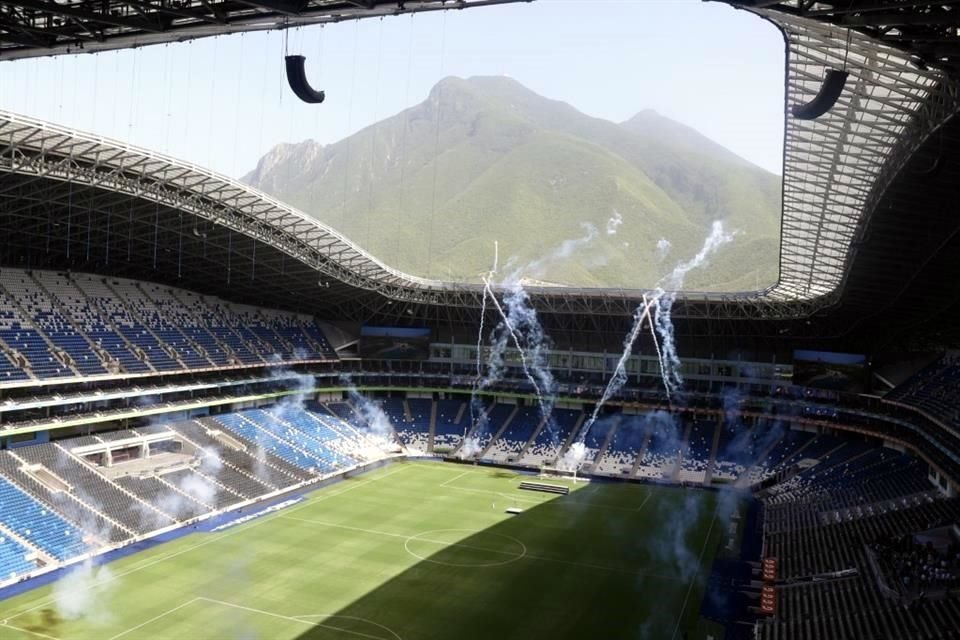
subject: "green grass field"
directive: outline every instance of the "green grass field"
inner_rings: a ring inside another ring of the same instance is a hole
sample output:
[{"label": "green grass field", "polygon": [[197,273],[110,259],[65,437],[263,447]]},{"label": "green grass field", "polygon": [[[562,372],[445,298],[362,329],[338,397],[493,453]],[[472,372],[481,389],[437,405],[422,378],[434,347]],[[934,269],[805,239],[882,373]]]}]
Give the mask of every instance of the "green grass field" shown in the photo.
[{"label": "green grass field", "polygon": [[[0,603],[0,639],[11,640],[42,638],[61,640],[178,640],[209,639],[397,640],[525,638],[684,638],[705,638],[718,629],[698,616],[707,571],[726,525],[714,516],[714,494],[702,491],[628,484],[578,484],[568,497],[517,490],[520,477],[508,471],[438,463],[400,463],[312,492],[303,503],[217,533],[197,532],[109,564],[95,586],[77,585],[72,594],[94,603],[86,616],[69,620],[53,605],[51,585]],[[680,579],[672,558],[657,558],[654,549],[675,543],[663,523],[693,499],[698,505],[696,520],[684,542],[700,568],[692,580]],[[523,514],[507,515],[506,507],[523,507]]]}]

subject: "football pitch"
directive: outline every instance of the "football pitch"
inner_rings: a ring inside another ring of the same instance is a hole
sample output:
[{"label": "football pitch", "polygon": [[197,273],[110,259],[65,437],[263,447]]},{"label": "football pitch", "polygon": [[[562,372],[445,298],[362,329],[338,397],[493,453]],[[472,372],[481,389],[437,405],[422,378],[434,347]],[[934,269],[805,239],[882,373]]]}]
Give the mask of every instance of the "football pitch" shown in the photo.
[{"label": "football pitch", "polygon": [[[568,497],[518,490],[522,476],[504,470],[453,464],[405,462],[393,464],[310,493],[305,501],[219,532],[198,531],[107,564],[90,578],[39,588],[0,602],[0,637],[4,640],[202,640],[398,640],[530,638],[630,638],[669,639],[719,637],[718,627],[700,618],[699,608],[713,556],[728,527],[716,517],[713,493],[682,488],[612,483],[576,484]],[[675,549],[680,545],[694,564],[692,577],[680,573]],[[684,535],[671,524],[679,513],[691,513],[691,503],[697,507]],[[85,611],[83,616],[69,617],[70,607]],[[522,508],[523,513],[508,515],[507,508]]]}]

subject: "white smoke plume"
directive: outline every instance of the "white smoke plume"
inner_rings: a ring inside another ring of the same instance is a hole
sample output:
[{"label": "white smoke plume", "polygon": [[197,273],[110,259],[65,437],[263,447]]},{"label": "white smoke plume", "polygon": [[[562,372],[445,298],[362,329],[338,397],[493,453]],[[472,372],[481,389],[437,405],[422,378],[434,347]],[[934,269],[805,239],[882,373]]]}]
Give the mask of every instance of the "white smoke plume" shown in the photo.
[{"label": "white smoke plume", "polygon": [[680,263],[661,282],[649,298],[644,295],[644,301],[634,312],[633,323],[624,341],[624,347],[616,368],[590,418],[581,430],[578,441],[582,442],[595,422],[604,404],[623,387],[627,379],[625,365],[633,351],[633,347],[642,329],[643,322],[653,316],[651,323],[660,337],[660,342],[657,349],[665,391],[669,399],[678,392],[683,382],[680,372],[680,362],[675,343],[673,327],[670,311],[678,291],[682,286],[686,276],[691,270],[705,265],[710,255],[733,238],[733,234],[725,233],[722,222],[714,221],[711,231],[700,251],[688,261]]},{"label": "white smoke plume", "polygon": [[[294,393],[283,397],[274,405],[266,409],[267,413],[278,420],[287,423],[297,414],[304,410],[306,401],[310,393],[315,389],[316,383],[315,377],[311,375],[297,372],[287,367],[281,366],[275,366],[269,369],[269,377],[274,380],[292,383]],[[252,455],[255,462],[253,471],[256,477],[267,481],[271,474],[267,471],[268,459],[266,446],[267,436],[258,429],[256,433],[255,450]],[[269,359],[271,364],[278,365],[283,363],[282,357],[275,353]]]},{"label": "white smoke plume", "polygon": [[524,278],[542,278],[546,275],[548,267],[557,262],[565,261],[594,242],[598,235],[597,229],[592,223],[585,222],[580,225],[583,230],[583,235],[577,238],[569,239],[564,241],[554,249],[544,256],[538,259],[518,268],[511,269],[506,280],[507,283],[520,282]]},{"label": "white smoke plume", "polygon": [[672,243],[665,238],[660,238],[656,244],[656,253],[658,262],[662,262],[669,254],[672,248]]},{"label": "white smoke plume", "polygon": [[559,470],[572,473],[578,470],[584,464],[588,452],[585,444],[581,441],[577,441],[572,444],[562,458],[557,461],[556,465]]},{"label": "white smoke plume", "polygon": [[645,303],[638,306],[634,313],[633,325],[624,340],[622,352],[614,371],[592,413],[582,428],[578,439],[578,443],[583,441],[596,421],[601,410],[607,401],[623,387],[627,381],[626,363],[632,353],[633,347],[642,328],[644,320],[649,319],[650,305],[645,299]]},{"label": "white smoke plume", "polygon": [[349,398],[359,415],[361,424],[357,426],[371,438],[378,448],[384,451],[390,451],[396,447],[395,433],[394,428],[388,416],[379,405],[362,395],[353,384],[349,375],[343,373],[340,377],[340,382],[346,386]]},{"label": "white smoke plume", "polygon": [[607,235],[616,235],[620,226],[622,225],[623,221],[622,215],[615,209],[612,216],[608,220],[606,226],[606,231]]},{"label": "white smoke plume", "polygon": [[461,459],[469,459],[481,453],[483,449],[479,440],[476,436],[470,436],[465,438],[460,448],[459,455]]},{"label": "white smoke plume", "polygon": [[54,584],[52,592],[53,604],[60,617],[67,620],[77,620],[82,618],[98,625],[107,624],[112,618],[109,608],[108,591],[114,576],[107,565],[95,566],[92,560],[88,560],[76,566]]},{"label": "white smoke plume", "polygon": [[734,235],[725,231],[721,221],[714,221],[710,233],[701,249],[693,258],[677,265],[655,290],[652,298],[656,301],[654,324],[660,339],[661,361],[661,374],[667,394],[676,395],[683,383],[683,379],[680,370],[680,361],[676,347],[671,311],[678,292],[683,286],[686,277],[689,272],[706,264],[710,256],[733,239]]}]

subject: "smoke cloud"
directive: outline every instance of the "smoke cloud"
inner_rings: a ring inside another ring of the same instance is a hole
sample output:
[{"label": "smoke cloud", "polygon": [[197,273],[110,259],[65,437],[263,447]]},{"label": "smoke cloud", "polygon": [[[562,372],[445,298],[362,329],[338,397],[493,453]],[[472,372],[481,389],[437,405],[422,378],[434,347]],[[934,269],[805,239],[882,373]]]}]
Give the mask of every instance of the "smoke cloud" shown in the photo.
[{"label": "smoke cloud", "polygon": [[339,379],[347,388],[348,396],[360,417],[360,428],[375,444],[379,448],[384,451],[391,451],[396,445],[393,426],[388,416],[379,405],[359,393],[348,374],[342,374]]},{"label": "smoke cloud", "polygon": [[671,313],[678,292],[683,286],[686,277],[689,272],[706,264],[710,256],[734,238],[733,234],[725,231],[721,221],[714,221],[710,233],[701,249],[693,258],[677,265],[655,290],[653,298],[656,302],[654,324],[660,339],[661,361],[661,374],[666,392],[671,395],[676,395],[684,382],[680,370],[680,360],[677,352]]},{"label": "smoke cloud", "polygon": [[97,566],[89,559],[70,570],[65,576],[54,583],[52,594],[53,602],[57,612],[63,619],[70,620],[85,619],[97,624],[104,624],[110,621],[111,617],[108,600],[108,589],[114,577],[108,566]]},{"label": "smoke cloud", "polygon": [[612,216],[608,220],[606,226],[606,231],[607,235],[615,235],[623,222],[622,215],[615,209]]},{"label": "smoke cloud", "polygon": [[660,238],[656,244],[656,251],[657,259],[660,263],[668,256],[672,248],[672,243],[665,238]]}]

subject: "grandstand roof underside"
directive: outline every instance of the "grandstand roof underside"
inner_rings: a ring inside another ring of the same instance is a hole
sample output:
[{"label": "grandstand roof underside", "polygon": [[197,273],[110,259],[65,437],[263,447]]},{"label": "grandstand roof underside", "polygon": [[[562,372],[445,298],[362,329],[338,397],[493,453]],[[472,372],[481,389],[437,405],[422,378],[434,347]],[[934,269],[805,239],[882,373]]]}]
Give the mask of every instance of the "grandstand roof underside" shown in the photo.
[{"label": "grandstand roof underside", "polygon": [[73,0],[66,2],[51,0],[1,0],[0,5],[0,60],[77,53],[88,53],[194,39],[232,33],[289,28],[357,19],[503,4],[531,0]]},{"label": "grandstand roof underside", "polygon": [[[720,294],[683,293],[674,308],[679,334],[713,340],[752,338],[773,342],[862,344],[864,349],[895,342],[921,325],[932,336],[958,326],[956,259],[960,219],[952,214],[958,181],[957,80],[943,68],[914,66],[911,54],[862,34],[773,7],[749,9],[782,27],[788,48],[785,108],[810,100],[818,92],[826,69],[846,66],[851,76],[835,108],[815,121],[786,119],[780,281],[763,292]],[[228,178],[158,154],[10,114],[0,113],[0,231],[6,239],[0,260],[7,265],[68,268],[169,282],[238,300],[315,313],[321,317],[375,323],[427,324],[456,330],[477,325],[482,297],[480,286],[425,280],[395,271],[312,218]],[[620,340],[644,291],[539,287],[528,291],[548,330],[560,343],[612,344]]]}]

